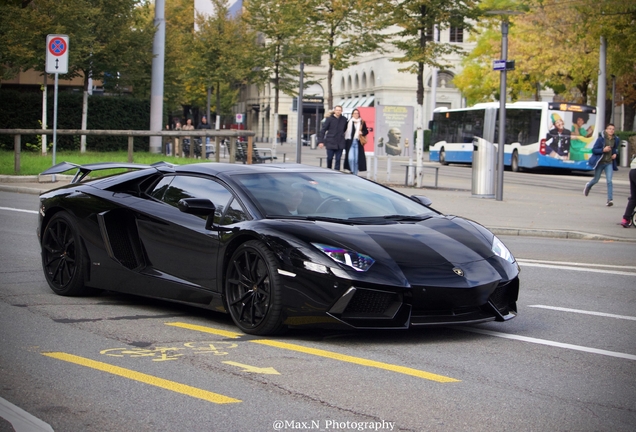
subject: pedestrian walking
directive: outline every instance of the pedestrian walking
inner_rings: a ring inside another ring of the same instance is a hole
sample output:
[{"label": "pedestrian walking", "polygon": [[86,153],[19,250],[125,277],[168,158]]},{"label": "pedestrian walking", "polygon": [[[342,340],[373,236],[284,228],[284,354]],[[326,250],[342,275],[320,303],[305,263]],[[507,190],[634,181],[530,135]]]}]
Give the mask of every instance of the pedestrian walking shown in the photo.
[{"label": "pedestrian walking", "polygon": [[636,156],[632,161],[630,166],[631,168],[629,173],[630,193],[623,217],[621,223],[624,228],[628,228],[632,224],[633,216],[634,212],[636,208]]},{"label": "pedestrian walking", "polygon": [[366,137],[369,132],[365,122],[361,117],[358,109],[354,109],[351,118],[348,122],[347,128],[345,132],[345,155],[344,168],[352,172],[354,175],[358,175],[358,171],[366,171],[366,157],[365,159],[363,140],[366,142]]},{"label": "pedestrian walking", "polygon": [[326,119],[319,133],[318,141],[320,148],[326,147],[327,151],[327,168],[332,168],[334,158],[335,156],[335,170],[340,170],[340,166],[342,153],[345,148],[345,133],[347,126],[347,119],[342,114],[342,106],[339,105],[334,108],[332,115]]},{"label": "pedestrian walking", "polygon": [[606,127],[605,132],[600,134],[595,143],[592,150],[592,155],[587,163],[594,168],[594,176],[592,180],[587,183],[584,188],[584,195],[588,196],[591,189],[600,179],[601,173],[605,173],[607,184],[607,206],[613,206],[613,186],[612,182],[613,172],[616,168],[616,157],[619,146],[619,139],[615,134],[615,126],[610,122]]}]

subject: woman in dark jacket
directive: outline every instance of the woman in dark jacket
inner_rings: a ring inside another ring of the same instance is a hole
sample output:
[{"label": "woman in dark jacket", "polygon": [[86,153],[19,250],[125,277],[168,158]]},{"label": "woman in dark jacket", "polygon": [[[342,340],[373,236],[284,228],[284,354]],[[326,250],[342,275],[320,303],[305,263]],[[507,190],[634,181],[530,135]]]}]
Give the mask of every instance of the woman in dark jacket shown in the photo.
[{"label": "woman in dark jacket", "polygon": [[358,109],[354,109],[352,113],[352,117],[349,121],[345,133],[345,146],[346,156],[344,164],[344,168],[357,175],[359,171],[367,171],[366,159],[364,151],[364,147],[360,141],[360,136],[367,136],[369,132],[365,122],[361,117]]}]

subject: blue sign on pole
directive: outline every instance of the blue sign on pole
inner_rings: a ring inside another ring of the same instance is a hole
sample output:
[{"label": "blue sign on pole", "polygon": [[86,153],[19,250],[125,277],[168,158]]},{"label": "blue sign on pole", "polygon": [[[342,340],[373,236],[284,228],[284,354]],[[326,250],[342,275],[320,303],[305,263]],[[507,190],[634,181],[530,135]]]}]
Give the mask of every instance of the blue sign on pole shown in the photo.
[{"label": "blue sign on pole", "polygon": [[493,70],[497,71],[501,71],[506,70],[506,60],[494,60],[493,63]]}]

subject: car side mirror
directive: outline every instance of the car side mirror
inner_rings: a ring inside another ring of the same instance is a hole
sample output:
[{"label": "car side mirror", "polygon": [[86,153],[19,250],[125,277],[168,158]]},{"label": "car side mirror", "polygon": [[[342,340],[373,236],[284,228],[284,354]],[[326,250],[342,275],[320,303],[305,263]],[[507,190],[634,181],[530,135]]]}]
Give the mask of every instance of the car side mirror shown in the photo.
[{"label": "car side mirror", "polygon": [[177,207],[181,212],[198,216],[204,216],[207,218],[205,227],[208,231],[212,228],[214,220],[215,210],[216,209],[213,203],[209,199],[193,198],[185,198],[178,201]]},{"label": "car side mirror", "polygon": [[428,207],[432,204],[432,200],[425,196],[417,195],[412,195],[411,198],[412,199],[424,205],[424,206]]}]

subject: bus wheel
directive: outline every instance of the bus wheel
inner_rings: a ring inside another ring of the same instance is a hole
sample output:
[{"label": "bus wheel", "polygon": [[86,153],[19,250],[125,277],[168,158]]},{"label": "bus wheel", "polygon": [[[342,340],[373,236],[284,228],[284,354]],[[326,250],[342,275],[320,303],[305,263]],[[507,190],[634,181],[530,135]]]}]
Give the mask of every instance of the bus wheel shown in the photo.
[{"label": "bus wheel", "polygon": [[520,172],[518,152],[516,150],[514,151],[513,152],[511,162],[511,170],[514,172]]},{"label": "bus wheel", "polygon": [[445,157],[445,152],[444,148],[442,148],[439,153],[439,161],[441,165],[448,165],[448,161],[447,163]]}]

